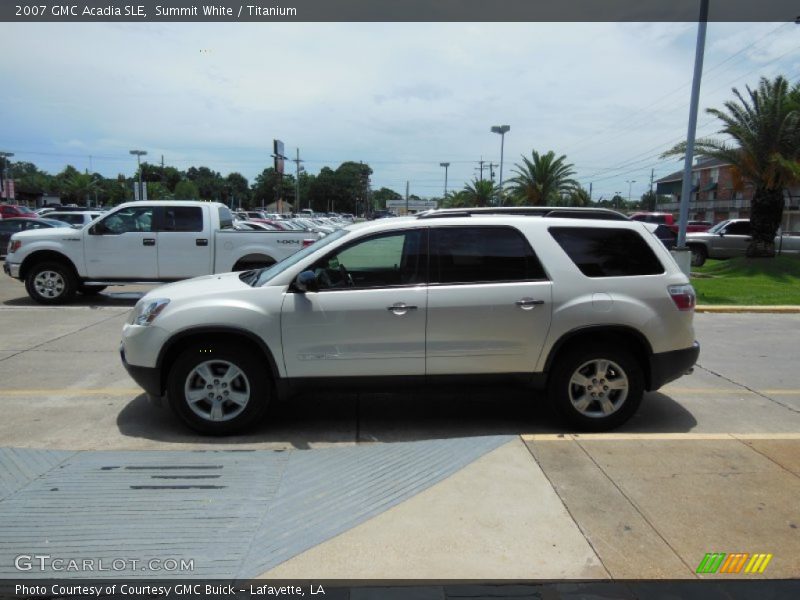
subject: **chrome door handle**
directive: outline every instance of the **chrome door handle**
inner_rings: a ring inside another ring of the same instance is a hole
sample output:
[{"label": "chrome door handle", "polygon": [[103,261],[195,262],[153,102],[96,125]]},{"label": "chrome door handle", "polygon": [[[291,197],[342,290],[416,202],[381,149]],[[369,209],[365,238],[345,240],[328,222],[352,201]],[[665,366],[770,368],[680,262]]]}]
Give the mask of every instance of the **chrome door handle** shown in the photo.
[{"label": "chrome door handle", "polygon": [[535,306],[544,304],[544,300],[535,300],[531,298],[523,298],[516,301],[515,304],[524,310],[532,310]]},{"label": "chrome door handle", "polygon": [[387,310],[392,312],[397,315],[402,315],[411,310],[417,310],[419,307],[412,305],[407,305],[404,303],[400,302],[387,307]]}]

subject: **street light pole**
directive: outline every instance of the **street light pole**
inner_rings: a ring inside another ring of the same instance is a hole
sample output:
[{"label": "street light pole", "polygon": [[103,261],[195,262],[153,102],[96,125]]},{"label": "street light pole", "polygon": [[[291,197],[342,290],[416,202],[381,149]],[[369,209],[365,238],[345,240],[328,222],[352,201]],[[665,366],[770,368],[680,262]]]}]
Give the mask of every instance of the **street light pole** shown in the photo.
[{"label": "street light pole", "polygon": [[0,175],[0,179],[3,179],[0,182],[0,197],[4,197],[8,200],[10,195],[10,190],[7,189],[8,173],[8,163],[10,157],[14,156],[14,153],[8,152],[0,152],[0,155],[3,159],[3,168],[2,175]]},{"label": "street light pole", "polygon": [[137,159],[138,181],[139,198],[141,201],[144,197],[142,183],[141,165],[140,160],[141,156],[147,155],[147,152],[142,150],[130,150],[130,155],[136,155]]},{"label": "street light pole", "polygon": [[448,162],[442,162],[441,161],[440,166],[445,168],[444,194],[443,199],[446,198],[447,192],[447,180],[448,168],[451,164]]},{"label": "street light pole", "polygon": [[628,201],[630,205],[631,199],[631,188],[633,183],[636,183],[636,180],[626,180],[626,184],[627,182],[629,186],[629,190]]},{"label": "street light pole", "polygon": [[504,134],[511,130],[509,125],[502,125],[500,126],[491,126],[491,132],[497,133],[501,135],[501,159],[500,163],[499,184],[500,193],[502,199],[503,169],[504,139]]}]

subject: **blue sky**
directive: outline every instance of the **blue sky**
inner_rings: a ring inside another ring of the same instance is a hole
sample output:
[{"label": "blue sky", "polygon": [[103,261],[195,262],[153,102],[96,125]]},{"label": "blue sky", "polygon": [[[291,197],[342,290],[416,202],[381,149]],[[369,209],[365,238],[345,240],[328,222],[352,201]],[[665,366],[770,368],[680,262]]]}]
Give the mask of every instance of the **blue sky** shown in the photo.
[{"label": "blue sky", "polygon": [[[226,174],[236,170],[251,179],[269,164],[272,138],[281,138],[292,159],[298,146],[309,173],[350,160],[363,160],[373,167],[372,185],[403,191],[407,179],[412,193],[425,197],[441,195],[445,176],[439,162],[450,162],[449,189],[458,188],[477,175],[478,160],[500,162],[500,137],[489,132],[491,125],[509,124],[512,130],[506,135],[504,179],[511,177],[515,163],[534,149],[566,154],[586,188],[592,182],[594,200],[620,192],[638,197],[648,188],[652,168],[656,179],[680,168],[677,159],[661,160],[658,155],[685,136],[697,25],[693,23],[487,23],[109,24],[0,23],[2,132],[0,148],[55,174],[67,164],[111,176],[136,170],[130,148],[147,149],[149,160],[182,168],[204,165]],[[793,81],[800,79],[800,25],[774,23],[710,23],[700,107],[718,106],[731,97],[731,86],[756,85],[760,76],[785,75]],[[714,119],[701,112],[698,135],[712,135],[718,128]]]}]

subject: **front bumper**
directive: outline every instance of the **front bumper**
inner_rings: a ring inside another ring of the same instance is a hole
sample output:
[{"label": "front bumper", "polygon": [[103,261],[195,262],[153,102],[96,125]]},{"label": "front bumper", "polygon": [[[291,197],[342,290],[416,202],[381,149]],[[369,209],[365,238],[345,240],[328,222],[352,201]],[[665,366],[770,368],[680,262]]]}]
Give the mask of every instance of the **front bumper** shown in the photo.
[{"label": "front bumper", "polygon": [[119,349],[122,362],[125,369],[138,385],[142,387],[148,395],[151,401],[158,400],[162,397],[161,376],[159,369],[156,367],[144,367],[131,365],[127,362],[123,345],[121,344]]},{"label": "front bumper", "polygon": [[16,279],[19,279],[20,268],[21,264],[19,263],[13,263],[6,260],[3,264],[3,271],[8,275]]},{"label": "front bumper", "polygon": [[700,347],[699,342],[695,341],[691,347],[674,351],[653,354],[650,358],[650,381],[648,387],[648,391],[653,391],[674,380],[687,373],[694,365],[699,357]]}]

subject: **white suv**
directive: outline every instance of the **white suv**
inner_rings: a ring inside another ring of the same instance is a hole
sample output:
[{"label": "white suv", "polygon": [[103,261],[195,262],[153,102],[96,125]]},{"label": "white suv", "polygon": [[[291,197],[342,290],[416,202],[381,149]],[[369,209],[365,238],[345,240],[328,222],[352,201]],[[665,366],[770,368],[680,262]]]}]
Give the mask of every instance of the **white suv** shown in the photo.
[{"label": "white suv", "polygon": [[156,288],[138,302],[122,332],[121,356],[128,371],[153,399],[167,398],[172,408],[190,427],[207,434],[230,434],[246,428],[261,418],[269,401],[302,389],[365,386],[393,389],[398,385],[516,381],[546,391],[551,403],[573,428],[602,431],[622,424],[635,413],[645,390],[653,390],[691,370],[700,352],[693,331],[695,292],[664,246],[640,223],[623,220],[597,220],[597,211],[572,214],[470,210],[433,212],[419,216],[357,224],[338,231],[269,268],[203,277]]}]

